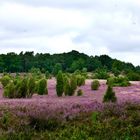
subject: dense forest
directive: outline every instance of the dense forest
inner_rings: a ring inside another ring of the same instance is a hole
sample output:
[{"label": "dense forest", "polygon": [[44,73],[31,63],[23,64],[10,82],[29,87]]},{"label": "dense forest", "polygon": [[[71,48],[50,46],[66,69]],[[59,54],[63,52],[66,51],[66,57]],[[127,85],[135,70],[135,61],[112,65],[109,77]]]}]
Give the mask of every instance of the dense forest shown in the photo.
[{"label": "dense forest", "polygon": [[130,63],[126,63],[116,59],[113,59],[107,55],[95,56],[96,57],[86,55],[86,54],[77,52],[79,51],[73,51],[66,53],[58,54],[54,54],[52,55],[48,53],[42,54],[44,53],[40,53],[34,54],[34,52],[24,52],[26,53],[21,52],[20,54],[13,53],[1,54],[0,57],[0,72],[12,72],[10,73],[17,72],[27,72],[31,70],[33,68],[39,68],[42,72],[46,72],[47,71],[51,73],[53,73],[57,68],[57,70],[61,70],[65,72],[73,72],[76,70],[85,70],[89,72],[96,71],[94,70],[104,69],[108,71],[108,72],[112,71],[113,72],[126,72],[124,73],[133,72],[140,72],[140,66],[135,67],[134,65]]}]

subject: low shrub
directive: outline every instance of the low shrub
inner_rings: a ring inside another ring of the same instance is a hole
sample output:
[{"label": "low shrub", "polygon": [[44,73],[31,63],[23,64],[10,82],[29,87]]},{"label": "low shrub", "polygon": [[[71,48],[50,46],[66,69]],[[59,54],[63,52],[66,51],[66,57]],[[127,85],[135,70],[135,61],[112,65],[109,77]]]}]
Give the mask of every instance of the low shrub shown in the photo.
[{"label": "low shrub", "polygon": [[56,88],[57,96],[59,96],[59,97],[63,95],[64,89],[64,83],[62,71],[59,71],[57,77],[57,81]]},{"label": "low shrub", "polygon": [[64,78],[64,93],[67,97],[67,94],[69,96],[73,96],[75,92],[75,91],[77,88],[77,83],[76,76],[75,75],[71,75],[71,77],[70,78],[66,76]]},{"label": "low shrub", "polygon": [[77,82],[77,86],[80,86],[85,85],[85,77],[80,75],[78,75],[76,76]]},{"label": "low shrub", "polygon": [[19,98],[26,98],[28,93],[28,78],[26,77],[18,81],[17,85],[16,86],[16,97]]},{"label": "low shrub", "polygon": [[28,80],[27,86],[28,88],[28,97],[31,97],[35,91],[35,85],[36,87],[35,83],[35,79],[32,77],[31,76]]},{"label": "low shrub", "polygon": [[112,87],[110,86],[109,85],[103,99],[103,102],[116,102],[117,99],[115,95],[115,92],[114,92]]},{"label": "low shrub", "polygon": [[4,89],[4,95],[3,93],[4,97],[11,98],[15,98],[15,86],[13,82],[10,82]]},{"label": "low shrub", "polygon": [[69,92],[71,92],[70,85],[70,81],[68,77],[66,75],[64,78],[64,92],[65,96],[72,94]]},{"label": "low shrub", "polygon": [[51,76],[49,72],[47,71],[46,70],[45,75],[46,79],[51,79]]},{"label": "low shrub", "polygon": [[105,70],[98,70],[95,74],[94,78],[97,79],[108,79],[110,77],[109,73]]},{"label": "low shrub", "polygon": [[91,89],[94,90],[98,90],[100,86],[100,84],[98,80],[94,80],[91,84]]},{"label": "low shrub", "polygon": [[48,94],[47,83],[46,79],[42,78],[44,79],[39,80],[38,85],[38,94],[41,95]]},{"label": "low shrub", "polygon": [[83,92],[80,88],[77,92],[77,96],[82,96],[83,94]]},{"label": "low shrub", "polygon": [[77,79],[75,75],[72,75],[70,79],[70,91],[71,89],[70,93],[72,93],[69,95],[73,95],[74,94],[76,89],[77,89]]},{"label": "low shrub", "polygon": [[140,74],[132,72],[131,72],[127,74],[128,79],[131,81],[140,81]]},{"label": "low shrub", "polygon": [[130,86],[130,83],[127,77],[112,77],[108,79],[107,80],[107,84],[111,86],[119,86],[123,87]]},{"label": "low shrub", "polygon": [[2,82],[3,87],[6,87],[8,85],[11,80],[10,76],[6,75],[4,76],[0,79],[1,84]]}]

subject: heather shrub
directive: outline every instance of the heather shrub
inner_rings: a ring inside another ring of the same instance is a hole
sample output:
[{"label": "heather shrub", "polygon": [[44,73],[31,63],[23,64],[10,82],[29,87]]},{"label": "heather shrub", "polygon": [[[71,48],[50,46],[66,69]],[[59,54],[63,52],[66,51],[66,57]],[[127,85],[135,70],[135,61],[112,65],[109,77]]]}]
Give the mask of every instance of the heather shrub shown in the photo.
[{"label": "heather shrub", "polygon": [[109,77],[111,78],[107,79],[107,84],[111,86],[122,86],[123,87],[131,85],[130,84],[129,80],[127,79],[129,78],[123,77]]},{"label": "heather shrub", "polygon": [[4,89],[4,95],[3,93],[4,97],[12,98],[15,98],[15,86],[13,82],[10,82]]},{"label": "heather shrub", "polygon": [[61,71],[59,71],[57,76],[57,80],[56,89],[57,94],[59,97],[63,95],[64,89],[64,84],[63,75]]},{"label": "heather shrub", "polygon": [[49,118],[48,120],[42,117],[36,117],[30,116],[29,119],[29,125],[33,128],[38,131],[44,131],[42,130],[46,131],[44,130],[55,131],[57,129],[59,128],[57,127],[61,126],[61,123],[55,118]]},{"label": "heather shrub", "polygon": [[117,98],[116,99],[115,92],[113,90],[112,86],[108,86],[108,87],[103,99],[103,102],[116,102]]},{"label": "heather shrub", "polygon": [[44,79],[39,80],[38,83],[38,94],[41,95],[48,94],[47,83],[46,79],[42,78]]},{"label": "heather shrub", "polygon": [[85,77],[81,76],[82,75],[78,75],[76,76],[77,80],[77,86],[81,86],[85,84]]},{"label": "heather shrub", "polygon": [[77,92],[77,96],[82,96],[83,94],[83,92],[80,88]]},{"label": "heather shrub", "polygon": [[100,85],[100,84],[98,80],[94,80],[91,84],[91,89],[94,90],[98,90]]},{"label": "heather shrub", "polygon": [[132,72],[129,72],[127,75],[128,79],[131,81],[140,81],[140,74]]},{"label": "heather shrub", "polygon": [[9,84],[11,80],[10,76],[6,75],[4,76],[0,79],[0,80],[3,86],[4,87],[5,87]]},{"label": "heather shrub", "polygon": [[36,87],[35,83],[35,79],[33,77],[29,77],[27,85],[28,89],[28,97],[31,97],[35,91],[35,85]]}]

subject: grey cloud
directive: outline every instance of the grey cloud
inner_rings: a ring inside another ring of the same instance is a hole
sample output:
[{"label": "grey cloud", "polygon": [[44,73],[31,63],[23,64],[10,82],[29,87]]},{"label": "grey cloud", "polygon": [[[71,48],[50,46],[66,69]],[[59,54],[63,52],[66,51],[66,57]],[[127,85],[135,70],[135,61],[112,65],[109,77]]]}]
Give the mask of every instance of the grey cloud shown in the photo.
[{"label": "grey cloud", "polygon": [[[42,51],[46,50],[51,52],[59,50],[58,46],[59,47],[67,45],[65,47],[72,45],[72,49],[78,45],[78,49],[84,50],[86,48],[80,48],[81,44],[88,44],[89,54],[92,49],[100,50],[105,47],[109,51],[108,54],[112,56],[116,54],[121,54],[117,56],[122,59],[127,59],[123,55],[127,53],[128,54],[130,53],[134,55],[139,52],[140,53],[140,2],[136,0],[71,0],[19,0],[1,0],[0,10],[0,47],[4,52],[6,47],[8,52],[8,50],[17,50],[18,52],[23,49],[24,50],[29,50]],[[9,7],[13,4],[17,4],[17,6],[23,6],[21,12],[19,8],[16,12],[15,9],[4,9],[8,7],[1,8],[6,5],[7,3]],[[61,48],[61,50],[70,50],[70,48]],[[47,7],[51,9],[50,11],[46,11]],[[50,39],[53,43],[47,43]],[[132,60],[136,65],[140,62],[136,62]],[[65,37],[63,41],[61,35]],[[60,41],[55,39],[60,37]],[[57,42],[56,47],[54,43],[55,41]],[[47,41],[45,39],[49,39]]]}]

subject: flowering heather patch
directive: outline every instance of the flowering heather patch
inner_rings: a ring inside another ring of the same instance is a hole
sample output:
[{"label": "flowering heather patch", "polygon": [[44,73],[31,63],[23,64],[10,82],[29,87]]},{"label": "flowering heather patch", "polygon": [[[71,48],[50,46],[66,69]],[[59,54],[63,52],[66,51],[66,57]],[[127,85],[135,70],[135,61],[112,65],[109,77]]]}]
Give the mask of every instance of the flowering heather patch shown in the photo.
[{"label": "flowering heather patch", "polygon": [[[82,113],[84,113],[97,110],[101,111],[104,107],[103,108],[104,104],[102,104],[102,100],[107,87],[105,83],[107,82],[105,81],[100,81],[100,86],[99,90],[95,91],[91,91],[91,84],[92,80],[86,80],[86,81],[85,85],[80,87],[83,91],[83,96],[61,97],[57,97],[55,87],[56,83],[54,79],[50,80],[48,80],[48,95],[38,96],[40,95],[35,95],[30,99],[8,99],[2,98],[1,94],[0,97],[0,106],[8,106],[11,110],[15,111],[16,114],[20,116],[28,116],[36,118],[46,118],[44,119],[54,118],[62,120],[69,120]],[[118,97],[117,104],[120,108],[121,107],[127,102],[139,103],[140,101],[140,82],[136,82],[138,83],[134,83],[129,87],[115,87],[114,90],[116,93],[117,99]],[[2,94],[2,89],[0,89],[0,93]]]}]

